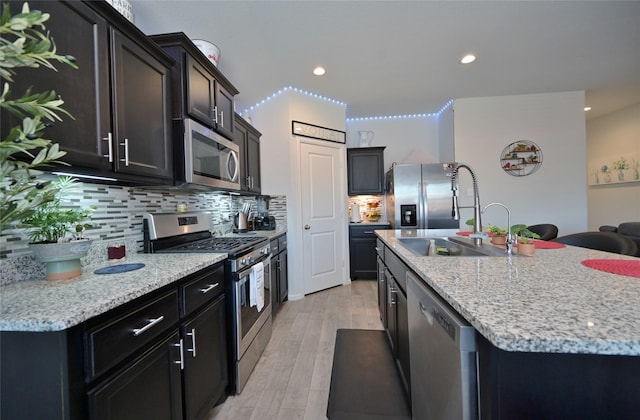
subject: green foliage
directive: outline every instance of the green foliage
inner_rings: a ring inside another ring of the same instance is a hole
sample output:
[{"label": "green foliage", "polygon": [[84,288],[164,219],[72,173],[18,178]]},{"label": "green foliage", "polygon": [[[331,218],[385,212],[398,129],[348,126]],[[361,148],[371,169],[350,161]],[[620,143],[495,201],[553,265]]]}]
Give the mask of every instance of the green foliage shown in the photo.
[{"label": "green foliage", "polygon": [[511,227],[511,231],[512,235],[516,235],[520,237],[520,243],[526,243],[533,242],[533,239],[537,239],[541,237],[538,234],[533,232],[528,229],[527,225],[521,224],[517,224],[512,226]]},{"label": "green foliage", "polygon": [[61,107],[64,103],[53,90],[34,94],[29,87],[19,98],[12,98],[11,84],[18,69],[43,67],[56,71],[53,61],[77,68],[72,57],[58,55],[54,41],[49,34],[42,32],[46,29],[44,24],[50,16],[37,10],[31,11],[27,3],[23,4],[21,12],[12,16],[9,8],[11,1],[4,4],[0,21],[0,78],[4,81],[0,98],[0,108],[22,119],[21,124],[11,128],[7,136],[0,143],[0,232],[4,230],[6,225],[23,219],[33,214],[36,208],[54,200],[57,192],[55,183],[39,180],[41,170],[54,163],[64,163],[59,160],[67,153],[60,150],[57,144],[44,137],[44,130],[52,122],[61,120],[61,115],[74,118]]},{"label": "green foliage", "polygon": [[486,228],[487,231],[494,234],[495,235],[506,235],[507,233],[507,228],[497,227],[499,226],[488,225]]},{"label": "green foliage", "polygon": [[[30,230],[28,234],[31,243],[55,243],[65,239],[82,239],[82,234],[85,229],[92,227],[92,224],[83,222],[89,219],[95,208],[89,209],[64,209],[62,200],[65,194],[71,191],[75,184],[75,180],[70,177],[61,177],[56,181],[52,182],[54,188],[57,192],[51,200],[38,206],[29,217],[23,219],[22,224]],[[70,238],[66,236],[70,234]]]}]

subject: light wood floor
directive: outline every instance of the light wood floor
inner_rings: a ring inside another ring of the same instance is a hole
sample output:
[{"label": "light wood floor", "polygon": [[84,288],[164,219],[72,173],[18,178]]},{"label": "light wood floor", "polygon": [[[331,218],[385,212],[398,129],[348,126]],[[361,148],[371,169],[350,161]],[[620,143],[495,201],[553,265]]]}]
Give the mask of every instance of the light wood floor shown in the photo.
[{"label": "light wood floor", "polygon": [[210,412],[208,420],[239,420],[250,419],[283,420],[288,419],[325,420],[336,333],[337,328],[382,329],[377,306],[377,281],[355,281],[349,285],[337,287],[310,295],[299,301],[285,302],[274,320],[272,337],[242,393],[237,396],[228,397],[225,402]]}]

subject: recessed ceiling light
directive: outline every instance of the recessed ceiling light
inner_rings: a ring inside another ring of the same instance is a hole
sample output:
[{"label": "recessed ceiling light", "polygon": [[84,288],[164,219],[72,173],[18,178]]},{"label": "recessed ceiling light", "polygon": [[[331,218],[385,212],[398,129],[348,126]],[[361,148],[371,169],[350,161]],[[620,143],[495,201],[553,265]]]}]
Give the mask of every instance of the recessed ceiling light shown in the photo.
[{"label": "recessed ceiling light", "polygon": [[591,107],[587,106],[585,107],[584,108],[585,113],[586,111],[590,111],[591,109]]},{"label": "recessed ceiling light", "polygon": [[313,70],[313,74],[319,76],[324,75],[326,72],[324,68],[320,66],[318,66]]},{"label": "recessed ceiling light", "polygon": [[473,62],[476,60],[476,56],[472,54],[468,54],[466,55],[459,61],[463,64],[468,64]]}]

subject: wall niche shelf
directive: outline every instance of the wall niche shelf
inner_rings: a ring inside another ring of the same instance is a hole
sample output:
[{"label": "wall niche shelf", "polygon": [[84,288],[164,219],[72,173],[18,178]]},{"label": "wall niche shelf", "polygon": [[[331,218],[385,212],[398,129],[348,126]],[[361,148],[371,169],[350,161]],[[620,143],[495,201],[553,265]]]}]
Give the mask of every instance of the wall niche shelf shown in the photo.
[{"label": "wall niche shelf", "polygon": [[522,140],[512,143],[505,147],[502,152],[500,158],[500,164],[502,169],[508,174],[512,176],[525,176],[534,173],[541,166],[543,159],[542,151],[538,145],[531,141],[525,140]]}]

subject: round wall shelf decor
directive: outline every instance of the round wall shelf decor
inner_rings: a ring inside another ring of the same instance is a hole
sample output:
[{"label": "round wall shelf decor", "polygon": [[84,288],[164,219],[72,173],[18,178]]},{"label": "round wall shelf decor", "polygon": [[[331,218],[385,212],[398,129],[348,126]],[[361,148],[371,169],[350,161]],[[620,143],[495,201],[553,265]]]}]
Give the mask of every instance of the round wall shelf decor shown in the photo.
[{"label": "round wall shelf decor", "polygon": [[500,164],[502,169],[508,174],[514,176],[525,176],[533,173],[542,165],[543,157],[540,147],[533,142],[528,140],[521,140],[512,143],[503,149],[500,158]]}]

